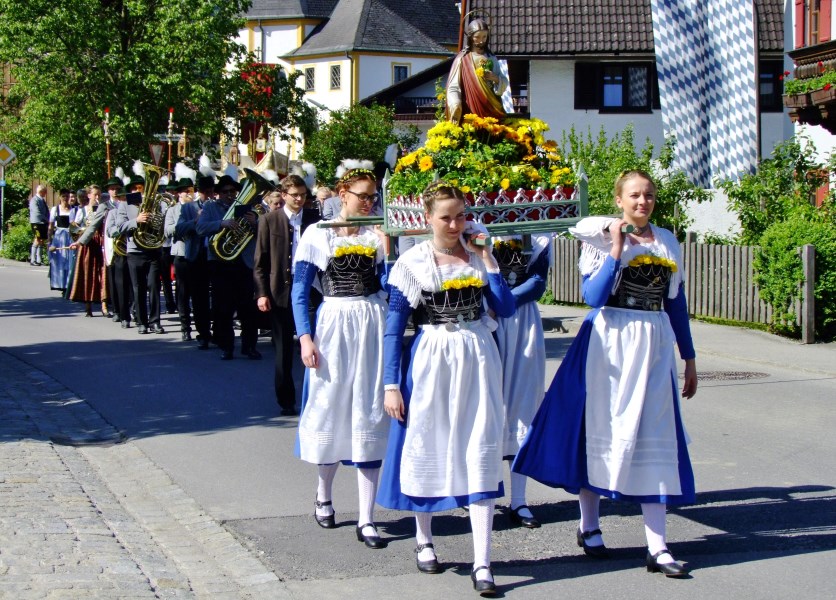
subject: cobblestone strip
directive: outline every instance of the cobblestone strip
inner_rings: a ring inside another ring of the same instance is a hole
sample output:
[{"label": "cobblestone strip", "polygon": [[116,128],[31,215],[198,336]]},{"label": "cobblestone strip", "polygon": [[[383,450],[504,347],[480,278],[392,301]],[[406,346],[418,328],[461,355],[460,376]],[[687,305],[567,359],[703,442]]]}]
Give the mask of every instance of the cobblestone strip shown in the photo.
[{"label": "cobblestone strip", "polygon": [[225,529],[204,512],[199,505],[171,480],[167,474],[134,445],[126,444],[110,448],[90,447],[84,449],[83,454],[98,471],[129,512],[145,527],[156,542],[177,564],[180,572],[187,575],[192,588],[199,597],[226,598],[290,598],[289,594],[276,575],[255,558]]},{"label": "cobblestone strip", "polygon": [[47,375],[0,351],[0,477],[0,598],[59,597],[86,598],[286,598],[290,596],[275,574],[254,558],[226,530],[203,513],[199,506],[135,445],[125,442],[118,431],[88,404]]}]

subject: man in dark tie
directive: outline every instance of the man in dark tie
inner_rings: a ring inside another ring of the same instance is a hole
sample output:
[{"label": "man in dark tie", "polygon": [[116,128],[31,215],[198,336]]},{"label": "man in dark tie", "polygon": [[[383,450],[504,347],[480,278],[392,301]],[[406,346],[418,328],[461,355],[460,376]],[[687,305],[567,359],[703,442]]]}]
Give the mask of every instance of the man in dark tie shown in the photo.
[{"label": "man in dark tie", "polygon": [[289,297],[293,279],[293,257],[300,237],[306,227],[319,218],[319,210],[303,208],[309,194],[304,180],[297,175],[288,175],[281,183],[284,206],[267,214],[259,220],[253,271],[255,296],[259,310],[269,314],[275,351],[275,366],[274,381],[276,397],[283,416],[292,416],[298,414],[295,403],[296,392],[292,374],[294,321]]}]

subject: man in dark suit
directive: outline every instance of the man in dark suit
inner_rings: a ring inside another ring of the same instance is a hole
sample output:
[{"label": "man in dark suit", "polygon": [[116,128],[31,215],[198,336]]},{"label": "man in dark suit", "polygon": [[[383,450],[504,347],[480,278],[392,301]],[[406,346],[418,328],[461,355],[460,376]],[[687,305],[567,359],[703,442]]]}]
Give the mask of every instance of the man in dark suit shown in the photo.
[{"label": "man in dark suit", "polygon": [[298,414],[295,405],[295,386],[292,376],[294,323],[290,299],[293,273],[293,257],[300,238],[305,228],[319,219],[319,210],[303,208],[308,196],[308,190],[303,179],[297,175],[288,175],[280,184],[285,205],[259,219],[253,270],[255,296],[259,310],[269,314],[275,351],[275,365],[274,382],[276,397],[283,416],[292,416]]}]

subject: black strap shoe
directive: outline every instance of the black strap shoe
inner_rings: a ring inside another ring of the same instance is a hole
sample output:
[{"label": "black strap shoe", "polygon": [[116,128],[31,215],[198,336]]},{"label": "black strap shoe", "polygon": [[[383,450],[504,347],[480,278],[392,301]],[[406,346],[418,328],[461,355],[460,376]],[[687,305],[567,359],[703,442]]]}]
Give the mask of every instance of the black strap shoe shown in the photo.
[{"label": "black strap shoe", "polygon": [[[323,528],[328,529],[336,528],[335,519],[335,514],[333,511],[330,515],[324,516],[319,516],[315,510],[314,517],[318,525]],[[332,505],[332,501],[320,501],[315,498],[315,508],[320,509]]]},{"label": "black strap shoe", "polygon": [[663,573],[666,577],[675,578],[681,578],[688,576],[688,569],[683,565],[675,560],[671,563],[658,563],[658,558],[665,554],[669,554],[673,558],[668,549],[664,549],[652,555],[648,552],[646,558],[646,563],[647,571],[651,573],[659,572]]},{"label": "black strap shoe", "polygon": [[233,358],[233,351],[231,350],[223,350],[220,358],[225,361],[232,360]]},{"label": "black strap shoe", "polygon": [[[471,579],[473,583],[474,590],[478,592],[482,597],[487,597],[496,595],[497,591],[495,583],[493,580],[493,574],[491,568],[488,566],[481,566],[472,570],[471,575]],[[483,580],[477,579],[476,574],[482,570],[487,570],[491,576],[491,580]]]},{"label": "black strap shoe", "polygon": [[[374,549],[379,549],[386,548],[388,544],[379,537],[375,525],[371,523],[366,523],[366,524],[356,526],[356,533],[358,541],[364,542],[367,547]],[[374,530],[374,534],[370,535],[363,534],[363,528],[370,527]]]},{"label": "black strap shoe", "polygon": [[605,545],[593,546],[587,544],[586,540],[596,535],[601,535],[602,533],[600,529],[596,529],[588,532],[582,532],[579,527],[577,531],[577,542],[578,546],[583,548],[585,554],[593,558],[600,559],[606,559],[610,557],[609,552]]},{"label": "black strap shoe", "polygon": [[425,544],[420,544],[415,548],[417,568],[419,572],[427,574],[437,574],[442,572],[442,569],[438,561],[435,555],[431,560],[425,561],[418,560],[418,555],[425,549],[433,549],[434,553],[434,545],[430,542]]},{"label": "black strap shoe", "polygon": [[540,523],[535,517],[526,517],[519,514],[519,511],[526,509],[530,510],[527,505],[522,505],[514,509],[509,507],[509,519],[512,525],[517,527],[534,528],[542,527]]}]

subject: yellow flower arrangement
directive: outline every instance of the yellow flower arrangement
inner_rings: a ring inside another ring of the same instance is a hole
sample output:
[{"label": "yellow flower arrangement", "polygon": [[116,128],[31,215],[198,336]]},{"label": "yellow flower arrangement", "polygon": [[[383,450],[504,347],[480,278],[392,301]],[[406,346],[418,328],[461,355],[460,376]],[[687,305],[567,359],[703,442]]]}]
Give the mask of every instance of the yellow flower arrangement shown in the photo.
[{"label": "yellow flower arrangement", "polygon": [[348,255],[359,255],[372,258],[376,256],[377,249],[373,247],[360,244],[352,244],[354,245],[341,246],[335,249],[334,257],[340,257]]},{"label": "yellow flower arrangement", "polygon": [[662,257],[646,254],[642,254],[629,261],[628,265],[632,267],[636,267],[644,265],[656,265],[669,268],[673,272],[677,272],[678,268],[675,261]]},{"label": "yellow flower arrangement", "polygon": [[448,180],[464,190],[495,192],[501,190],[533,190],[538,187],[555,188],[572,185],[574,181],[573,173],[558,151],[557,141],[545,139],[544,134],[550,127],[539,119],[504,118],[501,122],[497,118],[465,114],[461,125],[441,119],[428,131],[425,145],[409,153],[398,161],[388,187],[390,193],[396,195],[420,194],[429,183],[438,178]]},{"label": "yellow flower arrangement", "polygon": [[483,287],[486,283],[479,278],[474,276],[460,276],[460,277],[449,279],[443,282],[441,287],[442,291],[453,289],[463,289],[469,287]]}]

